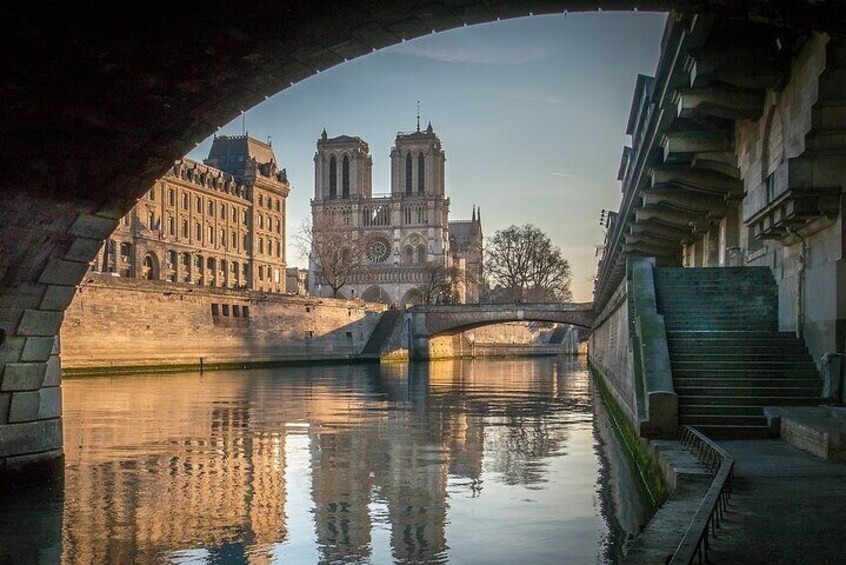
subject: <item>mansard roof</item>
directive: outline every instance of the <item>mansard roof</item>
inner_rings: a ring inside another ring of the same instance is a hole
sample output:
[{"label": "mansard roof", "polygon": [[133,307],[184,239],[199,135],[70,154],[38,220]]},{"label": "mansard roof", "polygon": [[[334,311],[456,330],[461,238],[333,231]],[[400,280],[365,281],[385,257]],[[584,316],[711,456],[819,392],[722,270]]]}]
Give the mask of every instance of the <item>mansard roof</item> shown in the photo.
[{"label": "mansard roof", "polygon": [[262,142],[247,135],[239,136],[219,136],[215,137],[205,163],[237,177],[244,177],[247,165],[253,158],[259,166],[272,164],[275,168],[277,162],[272,148],[270,144]]}]

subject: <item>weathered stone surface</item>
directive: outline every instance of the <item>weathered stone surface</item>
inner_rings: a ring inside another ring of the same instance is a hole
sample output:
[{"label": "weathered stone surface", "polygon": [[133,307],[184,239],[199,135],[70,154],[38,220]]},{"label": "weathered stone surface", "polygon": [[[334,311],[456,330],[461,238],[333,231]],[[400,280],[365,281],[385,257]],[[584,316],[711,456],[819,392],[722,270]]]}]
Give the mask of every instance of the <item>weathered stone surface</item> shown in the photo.
[{"label": "weathered stone surface", "polygon": [[9,410],[11,399],[11,393],[0,393],[0,425],[7,423],[8,419]]},{"label": "weathered stone surface", "polygon": [[39,411],[41,399],[39,391],[27,391],[23,392],[16,392],[12,394],[11,402],[9,412],[9,423],[27,422],[29,421],[38,420]]},{"label": "weathered stone surface", "polygon": [[42,283],[49,284],[73,287],[79,283],[88,268],[87,263],[70,261],[59,259],[54,259],[47,264],[38,280]]},{"label": "weathered stone surface", "polygon": [[39,420],[54,418],[58,418],[61,414],[61,389],[57,386],[40,389],[40,400],[37,415]]},{"label": "weathered stone surface", "polygon": [[48,359],[43,384],[44,387],[57,386],[60,384],[61,370],[60,359],[59,355],[54,354]]},{"label": "weathered stone surface", "polygon": [[19,391],[36,390],[40,388],[44,379],[47,363],[8,363],[4,371],[2,385],[0,385],[0,390],[4,391]]},{"label": "weathered stone surface", "polygon": [[[79,237],[74,240],[64,258],[71,261],[84,262],[90,261],[94,258],[102,243],[102,239],[94,239]],[[102,237],[108,237],[109,233]]]},{"label": "weathered stone surface", "polygon": [[[114,230],[117,225],[118,220],[97,215],[85,214],[81,214],[71,227],[70,234],[77,236],[79,238],[85,238],[99,242],[109,236]],[[96,246],[94,250],[96,253]]]},{"label": "weathered stone surface", "polygon": [[22,362],[45,362],[50,356],[55,346],[56,337],[28,337],[23,348],[21,359]]},{"label": "weathered stone surface", "polygon": [[51,311],[28,309],[23,314],[16,333],[21,336],[45,336],[53,337],[58,333],[62,323],[63,315],[62,311]]},{"label": "weathered stone surface", "polygon": [[0,426],[0,457],[18,456],[52,450],[61,448],[62,442],[61,423],[59,419],[42,420],[25,423],[17,423]]},{"label": "weathered stone surface", "polygon": [[44,310],[57,310],[61,311],[65,310],[70,303],[77,289],[72,286],[64,286],[50,285],[47,289],[40,308]]}]

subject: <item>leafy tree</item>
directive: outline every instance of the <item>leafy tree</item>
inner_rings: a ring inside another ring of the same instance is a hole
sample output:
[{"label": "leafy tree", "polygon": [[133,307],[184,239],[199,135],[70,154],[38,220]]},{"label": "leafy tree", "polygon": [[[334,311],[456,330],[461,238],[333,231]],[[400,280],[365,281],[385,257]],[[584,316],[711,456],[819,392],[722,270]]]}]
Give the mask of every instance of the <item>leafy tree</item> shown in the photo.
[{"label": "leafy tree", "polygon": [[337,297],[340,290],[350,282],[365,260],[365,250],[362,238],[352,239],[349,228],[343,224],[340,215],[326,213],[316,216],[314,224],[307,218],[303,221],[300,233],[296,236],[298,248],[302,255],[307,255],[316,273],[319,282],[332,288],[332,296]]},{"label": "leafy tree", "polygon": [[571,273],[569,263],[563,256],[560,248],[554,245],[546,234],[534,225],[527,224],[522,226],[512,226],[496,232],[486,245],[486,270],[494,288],[492,292],[495,301],[531,301],[535,302],[568,301],[573,297],[570,289]]}]

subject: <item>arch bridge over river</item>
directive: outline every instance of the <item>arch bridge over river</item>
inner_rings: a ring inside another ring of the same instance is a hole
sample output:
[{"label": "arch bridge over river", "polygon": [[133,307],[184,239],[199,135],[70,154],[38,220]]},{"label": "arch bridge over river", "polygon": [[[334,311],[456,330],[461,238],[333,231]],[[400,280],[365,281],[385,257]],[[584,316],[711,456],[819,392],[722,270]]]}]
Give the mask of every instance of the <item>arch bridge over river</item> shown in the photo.
[{"label": "arch bridge over river", "polygon": [[592,301],[584,303],[531,303],[436,305],[415,306],[408,309],[409,351],[415,358],[428,358],[430,338],[440,335],[452,335],[478,327],[501,323],[519,321],[551,322],[571,325],[590,329],[596,317]]}]

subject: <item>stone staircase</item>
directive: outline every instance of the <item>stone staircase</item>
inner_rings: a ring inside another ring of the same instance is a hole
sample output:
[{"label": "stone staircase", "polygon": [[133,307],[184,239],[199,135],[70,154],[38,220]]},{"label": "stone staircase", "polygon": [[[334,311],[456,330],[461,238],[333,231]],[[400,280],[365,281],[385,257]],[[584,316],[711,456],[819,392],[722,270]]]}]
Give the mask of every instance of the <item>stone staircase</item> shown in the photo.
[{"label": "stone staircase", "polygon": [[395,327],[397,321],[402,311],[397,309],[394,309],[383,312],[367,342],[359,355],[360,358],[371,358],[378,359],[386,342],[390,337]]},{"label": "stone staircase", "polygon": [[742,267],[738,268],[660,268],[654,271],[658,311],[664,316],[675,390],[679,398],[679,423],[694,426],[712,437],[766,437],[772,435],[763,411],[764,406],[795,405],[813,405],[819,403],[821,384],[820,377],[802,341],[791,332],[778,332],[778,291],[770,270],[765,267]]}]

